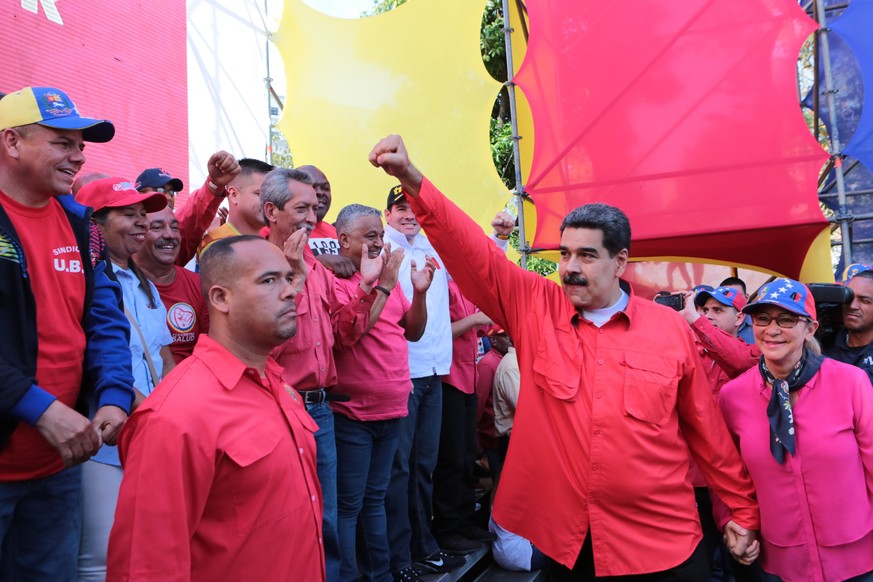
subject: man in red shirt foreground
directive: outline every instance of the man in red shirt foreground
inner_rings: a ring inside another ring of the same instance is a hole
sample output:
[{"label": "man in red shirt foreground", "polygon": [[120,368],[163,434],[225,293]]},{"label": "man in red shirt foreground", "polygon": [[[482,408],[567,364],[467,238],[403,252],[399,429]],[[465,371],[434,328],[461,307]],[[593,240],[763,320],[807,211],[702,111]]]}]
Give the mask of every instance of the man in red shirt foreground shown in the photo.
[{"label": "man in red shirt foreground", "polygon": [[760,518],[752,484],[715,404],[686,323],[678,313],[633,295],[628,285],[620,279],[626,267],[631,237],[628,219],[618,208],[592,203],[570,212],[562,225],[559,271],[563,287],[514,265],[482,234],[480,228],[435,188],[410,162],[401,137],[392,135],[374,146],[369,161],[398,179],[418,219],[463,293],[507,331],[515,343],[521,375],[521,393],[509,450],[494,508],[495,521],[524,537],[560,564],[555,580],[596,580],[606,576],[628,576],[628,580],[709,580],[692,486],[687,480],[689,449],[710,485],[731,509],[733,519],[726,526],[730,549],[737,555],[755,554],[758,544],[750,530],[758,530]]},{"label": "man in red shirt foreground", "polygon": [[325,580],[321,534],[321,499],[316,472],[314,432],[318,429],[304,408],[299,395],[281,380],[281,368],[267,355],[297,331],[295,297],[303,283],[302,252],[307,240],[303,229],[290,242],[300,259],[293,268],[278,247],[255,236],[232,237],[215,242],[201,257],[201,283],[209,305],[210,334],[201,336],[193,353],[168,375],[134,415],[119,440],[124,473],[109,548],[108,579],[115,581]]}]

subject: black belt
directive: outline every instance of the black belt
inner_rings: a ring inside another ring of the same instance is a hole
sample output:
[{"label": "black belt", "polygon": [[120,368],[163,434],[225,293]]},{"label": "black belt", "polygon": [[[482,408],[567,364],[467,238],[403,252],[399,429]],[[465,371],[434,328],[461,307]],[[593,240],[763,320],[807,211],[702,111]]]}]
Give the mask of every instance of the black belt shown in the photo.
[{"label": "black belt", "polygon": [[305,404],[321,404],[327,401],[333,401],[346,402],[350,400],[350,397],[346,395],[329,392],[324,388],[317,388],[319,389],[305,390],[298,391],[302,398]]}]

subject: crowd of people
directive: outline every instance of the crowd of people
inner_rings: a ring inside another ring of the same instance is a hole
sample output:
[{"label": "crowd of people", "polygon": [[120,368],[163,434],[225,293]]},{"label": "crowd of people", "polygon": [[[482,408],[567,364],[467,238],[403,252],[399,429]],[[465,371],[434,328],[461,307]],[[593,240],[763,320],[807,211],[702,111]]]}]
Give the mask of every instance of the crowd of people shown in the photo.
[{"label": "crowd of people", "polygon": [[[0,580],[409,580],[460,569],[469,555],[490,546],[497,562],[510,570],[547,569],[552,580],[763,581],[873,581],[873,268],[860,265],[851,271],[852,302],[843,307],[844,327],[824,353],[816,340],[816,305],[807,286],[789,279],[773,279],[751,296],[737,277],[682,294],[675,310],[638,296],[622,278],[630,253],[631,227],[622,210],[599,202],[574,209],[561,224],[560,285],[519,268],[504,256],[515,219],[503,211],[493,218],[490,238],[415,168],[399,136],[384,138],[371,151],[368,162],[396,179],[383,210],[353,203],[339,210],[333,225],[325,219],[332,202],[330,179],[314,165],[286,169],[219,151],[208,159],[206,181],[178,208],[174,200],[185,184],[161,168],[130,169],[137,179],[82,172],[85,142],[109,143],[116,130],[110,121],[82,116],[63,90],[30,86],[0,98],[0,326]],[[476,470],[487,466],[493,485],[488,524],[477,520]]]}]

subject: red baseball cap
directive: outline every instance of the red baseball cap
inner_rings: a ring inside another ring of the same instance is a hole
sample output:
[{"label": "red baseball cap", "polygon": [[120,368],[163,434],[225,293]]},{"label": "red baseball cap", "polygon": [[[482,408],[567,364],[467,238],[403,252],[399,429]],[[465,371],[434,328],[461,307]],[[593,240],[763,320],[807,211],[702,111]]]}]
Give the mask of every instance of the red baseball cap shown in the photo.
[{"label": "red baseball cap", "polygon": [[128,206],[142,202],[147,213],[158,212],[167,206],[167,198],[161,193],[141,193],[137,191],[134,183],[120,177],[110,177],[93,181],[81,187],[76,196],[76,200],[81,204],[92,207],[96,211],[106,208],[116,208]]}]

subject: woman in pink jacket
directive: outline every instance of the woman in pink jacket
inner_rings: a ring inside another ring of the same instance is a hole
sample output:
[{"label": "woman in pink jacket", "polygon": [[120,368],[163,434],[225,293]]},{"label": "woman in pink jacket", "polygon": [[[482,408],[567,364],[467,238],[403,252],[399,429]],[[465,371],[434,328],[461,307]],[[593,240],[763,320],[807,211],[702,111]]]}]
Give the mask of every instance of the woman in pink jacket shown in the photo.
[{"label": "woman in pink jacket", "polygon": [[873,388],[863,370],[821,356],[814,334],[818,326],[813,298],[805,285],[789,279],[778,279],[760,288],[757,299],[742,310],[751,315],[756,343],[763,355],[758,365],[724,386],[718,402],[756,487],[762,516],[760,563],[767,580],[807,582],[873,581]]}]

